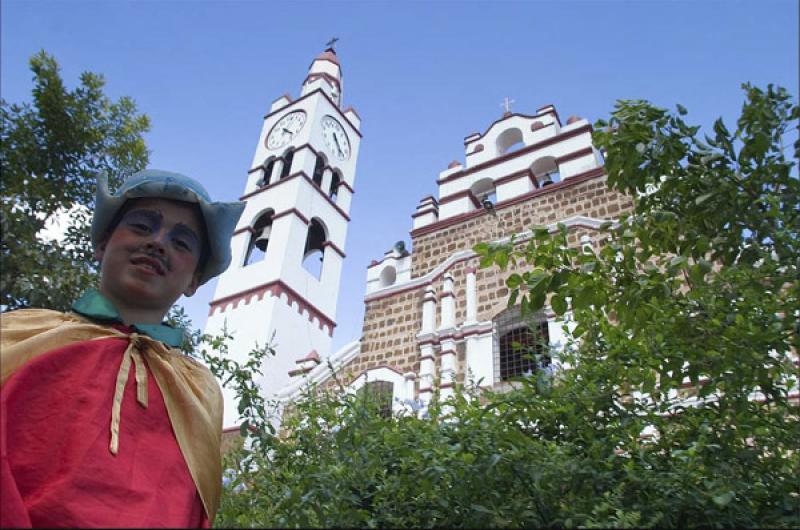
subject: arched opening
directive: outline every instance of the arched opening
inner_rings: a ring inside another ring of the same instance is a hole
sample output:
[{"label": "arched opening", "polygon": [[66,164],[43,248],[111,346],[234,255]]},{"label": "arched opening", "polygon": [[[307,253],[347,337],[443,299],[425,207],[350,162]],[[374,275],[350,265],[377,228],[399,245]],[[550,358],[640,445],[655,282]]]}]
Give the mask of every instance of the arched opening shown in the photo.
[{"label": "arched opening", "polygon": [[322,155],[317,155],[314,169],[312,177],[312,181],[319,187],[322,187],[323,175],[325,167],[325,161]]},{"label": "arched opening", "polygon": [[494,351],[495,373],[499,375],[500,381],[507,381],[515,378],[529,376],[549,366],[551,362],[550,356],[548,324],[543,314],[521,317],[519,305],[500,312],[494,319]]},{"label": "arched opening", "polygon": [[502,154],[517,150],[523,146],[524,148],[522,131],[517,128],[512,128],[504,131],[499,135],[496,141],[497,153]]},{"label": "arched opening", "polygon": [[262,174],[261,178],[257,182],[257,186],[260,188],[269,185],[276,159],[275,157],[270,157],[265,160],[262,166]]},{"label": "arched opening", "polygon": [[284,154],[283,159],[284,160],[281,173],[279,177],[279,180],[286,178],[290,173],[293,160],[294,152],[293,150],[289,150]]},{"label": "arched opening", "polygon": [[396,280],[396,269],[392,266],[387,266],[381,271],[380,278],[380,287],[386,287],[394,284]]},{"label": "arched opening", "polygon": [[561,180],[558,165],[555,158],[551,156],[546,156],[538,159],[531,165],[531,169],[539,186],[540,187],[547,186],[558,182]]},{"label": "arched opening", "polygon": [[262,260],[265,258],[271,234],[272,226],[272,218],[274,214],[273,210],[269,209],[260,215],[252,227],[253,228],[248,245],[243,265],[247,266]]},{"label": "arched opening", "polygon": [[338,171],[334,171],[332,177],[331,183],[329,191],[329,198],[335,202],[338,196],[339,188],[342,182],[340,173]]},{"label": "arched opening", "polygon": [[470,191],[478,200],[485,209],[489,209],[490,207],[488,203],[491,203],[491,208],[497,203],[496,190],[493,180],[489,178],[485,178],[474,182],[470,188]]},{"label": "arched opening", "polygon": [[318,219],[314,218],[309,224],[303,257],[303,267],[318,280],[321,276],[324,257],[324,245],[327,239],[326,231],[324,225]]}]

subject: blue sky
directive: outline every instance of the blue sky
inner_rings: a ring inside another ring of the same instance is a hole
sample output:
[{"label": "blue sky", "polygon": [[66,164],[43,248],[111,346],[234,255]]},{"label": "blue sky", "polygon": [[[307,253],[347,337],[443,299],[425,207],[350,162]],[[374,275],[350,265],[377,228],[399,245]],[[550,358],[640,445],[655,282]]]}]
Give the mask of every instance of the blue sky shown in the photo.
[{"label": "blue sky", "polygon": [[[411,214],[422,196],[436,194],[435,179],[451,160],[463,161],[463,137],[484,129],[501,115],[503,97],[516,100],[511,110],[527,114],[546,104],[554,104],[563,120],[574,114],[593,120],[607,117],[617,99],[646,99],[669,108],[680,102],[689,109],[688,121],[708,127],[721,115],[731,127],[742,104],[741,82],[781,84],[797,96],[798,72],[798,4],[795,0],[721,1],[403,2],[221,2],[217,1],[59,2],[4,0],[0,6],[0,94],[9,102],[28,100],[32,83],[26,60],[40,48],[56,56],[67,84],[73,88],[82,70],[104,74],[111,97],[130,95],[153,122],[146,140],[151,153],[151,166],[185,173],[202,181],[216,199],[233,200],[241,194],[265,113],[274,99],[286,92],[296,97],[309,65],[331,37],[340,37],[337,49],[344,73],[344,106],[354,105],[362,119],[362,139],[333,347],[345,344],[360,335],[367,264],[401,239],[410,244]],[[214,283],[183,302],[197,326],[203,326]]]}]

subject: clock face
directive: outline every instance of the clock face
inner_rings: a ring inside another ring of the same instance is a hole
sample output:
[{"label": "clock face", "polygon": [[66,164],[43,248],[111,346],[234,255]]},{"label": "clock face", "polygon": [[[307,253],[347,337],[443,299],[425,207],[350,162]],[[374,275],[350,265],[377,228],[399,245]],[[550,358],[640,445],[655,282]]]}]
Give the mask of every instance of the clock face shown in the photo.
[{"label": "clock face", "polygon": [[324,116],[321,122],[323,138],[327,147],[333,156],[339,160],[347,160],[350,155],[350,142],[342,126],[337,120],[330,116]]},{"label": "clock face", "polygon": [[268,149],[272,150],[280,148],[289,143],[299,132],[303,127],[306,121],[306,113],[303,111],[294,111],[284,116],[274,125],[269,133],[266,141],[266,145]]}]

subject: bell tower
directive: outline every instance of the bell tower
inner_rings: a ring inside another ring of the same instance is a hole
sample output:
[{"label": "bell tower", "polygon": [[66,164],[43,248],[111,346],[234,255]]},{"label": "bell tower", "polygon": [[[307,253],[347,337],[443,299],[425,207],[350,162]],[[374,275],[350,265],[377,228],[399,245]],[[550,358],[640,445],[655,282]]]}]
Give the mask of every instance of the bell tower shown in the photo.
[{"label": "bell tower", "polygon": [[[219,278],[209,312],[206,333],[218,334],[225,325],[235,335],[228,354],[240,362],[255,345],[262,346],[272,341],[277,354],[265,360],[260,386],[265,397],[271,399],[290,379],[289,373],[302,358],[328,356],[336,320],[336,311],[360,139],[360,118],[353,108],[342,109],[342,69],[335,51],[329,42],[329,47],[312,61],[298,97],[294,100],[288,93],[276,99],[265,117],[241,198],[247,204],[232,238],[232,264]],[[224,389],[225,399],[225,427],[239,424],[234,393]]]}]

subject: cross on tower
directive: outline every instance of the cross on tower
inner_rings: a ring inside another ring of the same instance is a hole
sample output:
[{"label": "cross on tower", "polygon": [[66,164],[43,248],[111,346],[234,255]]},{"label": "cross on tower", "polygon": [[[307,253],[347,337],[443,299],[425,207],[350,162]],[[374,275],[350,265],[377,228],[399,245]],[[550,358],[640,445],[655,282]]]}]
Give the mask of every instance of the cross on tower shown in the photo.
[{"label": "cross on tower", "polygon": [[339,39],[340,38],[334,37],[326,43],[326,47],[333,49],[335,44]]},{"label": "cross on tower", "polygon": [[510,112],[510,105],[516,101],[512,99],[510,101],[508,97],[505,97],[503,103],[501,103],[501,106],[505,108],[505,112],[508,113]]}]

